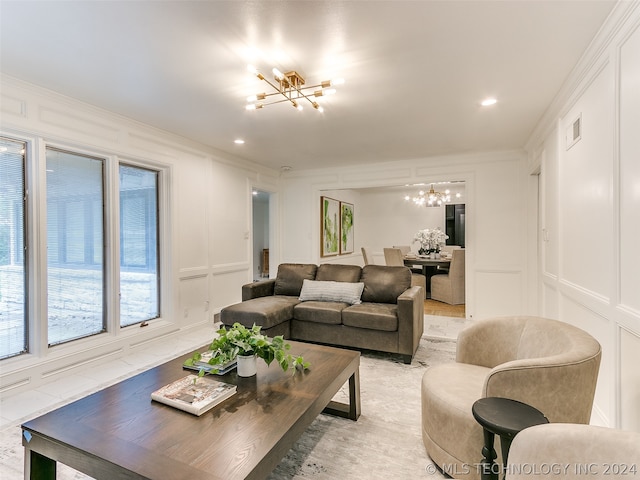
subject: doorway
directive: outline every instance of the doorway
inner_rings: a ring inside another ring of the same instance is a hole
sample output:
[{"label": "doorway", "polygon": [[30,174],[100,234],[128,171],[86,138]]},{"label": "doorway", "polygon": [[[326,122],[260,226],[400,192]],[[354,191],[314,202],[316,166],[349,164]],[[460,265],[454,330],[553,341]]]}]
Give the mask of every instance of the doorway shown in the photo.
[{"label": "doorway", "polygon": [[252,250],[252,256],[253,260],[252,271],[253,280],[258,281],[269,277],[270,226],[270,207],[271,197],[270,193],[254,189],[252,191],[252,229],[253,233]]}]

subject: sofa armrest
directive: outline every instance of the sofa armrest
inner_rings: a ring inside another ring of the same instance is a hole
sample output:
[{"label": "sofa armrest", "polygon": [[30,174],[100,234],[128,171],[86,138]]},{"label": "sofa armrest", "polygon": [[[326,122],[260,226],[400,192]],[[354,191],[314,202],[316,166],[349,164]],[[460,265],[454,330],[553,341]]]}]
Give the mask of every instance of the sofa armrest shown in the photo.
[{"label": "sofa armrest", "polygon": [[275,279],[266,280],[247,284],[242,286],[242,301],[246,301],[255,298],[269,296],[274,294]]},{"label": "sofa armrest", "polygon": [[405,363],[410,363],[413,356],[417,349],[424,330],[424,304],[422,287],[418,286],[414,286],[404,291],[397,299],[398,311],[398,347],[399,353],[403,354],[405,358]]}]

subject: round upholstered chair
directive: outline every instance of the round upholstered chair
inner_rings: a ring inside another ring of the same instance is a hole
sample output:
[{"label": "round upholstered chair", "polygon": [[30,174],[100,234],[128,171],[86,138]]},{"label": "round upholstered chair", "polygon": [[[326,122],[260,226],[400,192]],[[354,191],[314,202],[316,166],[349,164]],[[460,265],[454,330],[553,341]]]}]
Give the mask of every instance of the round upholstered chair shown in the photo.
[{"label": "round upholstered chair", "polygon": [[537,408],[552,422],[560,422],[584,424],[589,423],[601,356],[601,345],[588,333],[569,324],[545,318],[520,316],[496,318],[476,321],[459,333],[456,350],[456,361],[431,367],[426,370],[422,382],[422,439],[427,452],[436,465],[455,478],[480,479],[478,464],[482,459],[483,429],[472,416],[472,405],[476,400],[486,397],[501,397],[514,399]]},{"label": "round upholstered chair", "polygon": [[590,425],[558,423],[529,427],[516,435],[511,447],[506,474],[506,480],[532,480],[550,478],[561,480],[576,479],[589,479],[604,478],[608,480],[626,480],[640,475],[640,433]]}]

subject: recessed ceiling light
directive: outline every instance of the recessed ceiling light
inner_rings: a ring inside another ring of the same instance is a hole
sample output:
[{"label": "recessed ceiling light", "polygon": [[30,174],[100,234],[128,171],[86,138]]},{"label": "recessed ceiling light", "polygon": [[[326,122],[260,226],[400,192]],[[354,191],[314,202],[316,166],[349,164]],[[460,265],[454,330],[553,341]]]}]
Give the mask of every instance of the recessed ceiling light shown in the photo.
[{"label": "recessed ceiling light", "polygon": [[489,106],[493,105],[497,103],[497,99],[493,98],[488,98],[484,100],[481,103],[482,106]]},{"label": "recessed ceiling light", "polygon": [[234,142],[236,144],[243,144],[246,142],[242,139],[235,139]]}]

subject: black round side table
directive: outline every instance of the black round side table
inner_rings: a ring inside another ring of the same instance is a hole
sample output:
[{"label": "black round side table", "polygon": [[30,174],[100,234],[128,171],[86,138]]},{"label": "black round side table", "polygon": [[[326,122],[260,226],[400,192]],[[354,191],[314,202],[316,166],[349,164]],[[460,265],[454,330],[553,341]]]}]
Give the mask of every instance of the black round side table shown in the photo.
[{"label": "black round side table", "polygon": [[483,458],[481,464],[481,480],[499,480],[497,465],[494,461],[497,457],[494,447],[494,435],[500,436],[503,464],[501,471],[506,467],[509,449],[512,441],[516,434],[526,428],[536,425],[549,423],[548,419],[540,411],[529,405],[512,399],[493,397],[487,397],[476,401],[472,407],[472,413],[477,422],[483,427],[484,439],[484,446],[482,450]]}]

